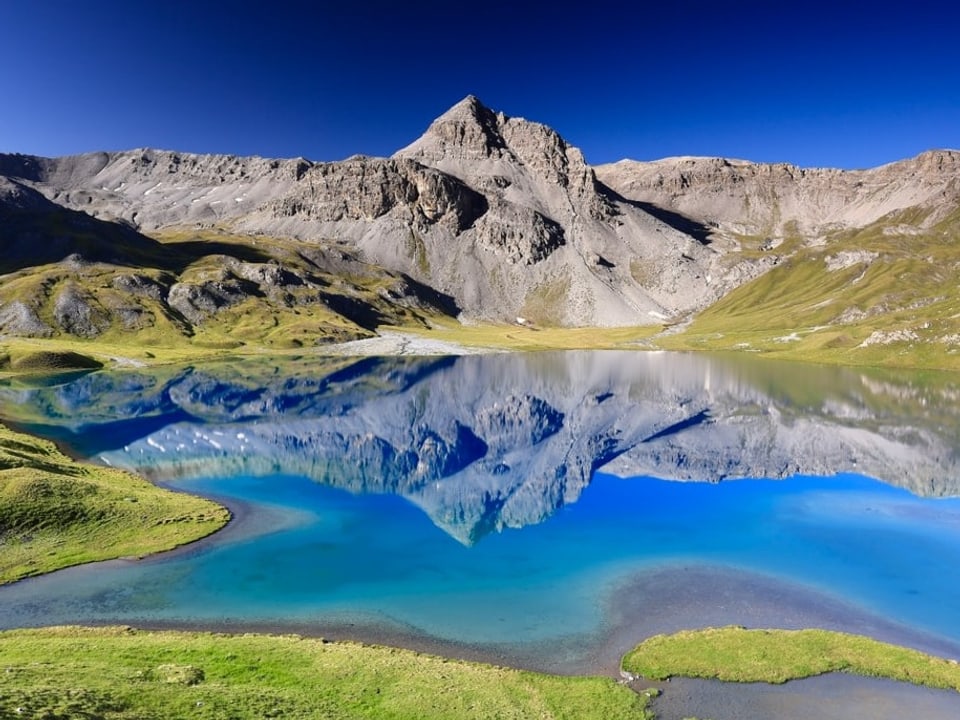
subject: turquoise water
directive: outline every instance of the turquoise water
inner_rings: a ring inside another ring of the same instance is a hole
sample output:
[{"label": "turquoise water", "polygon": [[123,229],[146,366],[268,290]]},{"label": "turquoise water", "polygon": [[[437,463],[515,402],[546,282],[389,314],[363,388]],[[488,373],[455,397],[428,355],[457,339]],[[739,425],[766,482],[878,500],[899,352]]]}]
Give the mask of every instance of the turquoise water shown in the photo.
[{"label": "turquoise water", "polygon": [[620,579],[649,568],[694,562],[736,567],[808,584],[897,621],[960,641],[960,500],[922,501],[902,491],[862,477],[798,478],[778,482],[745,480],[717,485],[638,478],[625,479],[599,474],[580,500],[542,524],[491,535],[473,547],[465,546],[436,528],[418,508],[395,496],[355,495],[295,477],[207,479],[183,484],[186,489],[291,509],[292,518],[275,512],[281,529],[259,528],[260,534],[164,561],[114,566],[57,581],[58,575],[21,585],[24,609],[13,591],[3,598],[5,624],[40,624],[87,621],[224,621],[299,625],[325,621],[389,623],[453,641],[476,644],[537,642],[602,631],[605,603]]},{"label": "turquoise water", "polygon": [[[715,481],[739,463],[783,472],[780,456],[755,437],[814,443],[835,454],[825,437],[851,436],[836,455],[903,474],[904,483],[930,476],[920,459],[944,448],[921,421],[885,436],[863,396],[856,403],[869,422],[856,424],[832,414],[803,412],[743,381],[742,369],[724,386],[724,366],[709,365],[709,394],[702,396],[703,359],[678,376],[679,359],[667,356],[673,379],[652,380],[651,365],[624,368],[624,355],[559,361],[463,360],[410,373],[385,390],[393,365],[375,367],[376,391],[357,391],[360,373],[349,381],[357,392],[345,400],[343,380],[336,384],[337,407],[329,402],[332,384],[290,410],[251,411],[248,396],[241,414],[214,399],[202,403],[192,393],[189,418],[170,406],[170,381],[149,413],[129,412],[148,434],[126,433],[113,448],[91,403],[84,423],[57,417],[56,404],[94,396],[76,387],[39,390],[29,397],[53,419],[45,433],[96,450],[95,458],[157,474],[180,489],[241,501],[246,509],[235,529],[192,550],[141,562],[118,562],[73,569],[0,589],[0,627],[86,622],[267,625],[277,627],[382,627],[457,643],[484,646],[598,641],[609,628],[616,590],[653,572],[692,566],[732,569],[798,585],[939,638],[960,643],[960,498],[927,497],[836,467],[829,477],[786,473],[786,478]],[[642,467],[663,477],[702,473],[709,482],[681,482],[625,471]],[[483,390],[469,391],[491,368],[499,369]],[[825,455],[797,462],[823,467]],[[951,494],[946,481],[937,494]]]}]

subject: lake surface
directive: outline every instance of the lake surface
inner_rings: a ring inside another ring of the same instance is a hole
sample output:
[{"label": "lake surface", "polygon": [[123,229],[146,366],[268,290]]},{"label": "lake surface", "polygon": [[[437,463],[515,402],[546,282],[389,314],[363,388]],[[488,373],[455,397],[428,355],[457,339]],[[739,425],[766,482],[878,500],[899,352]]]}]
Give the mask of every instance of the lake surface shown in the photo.
[{"label": "lake surface", "polygon": [[221,498],[238,509],[238,521],[227,531],[192,548],[140,562],[122,561],[71,569],[0,589],[0,627],[89,622],[284,629],[363,638],[406,638],[412,645],[462,648],[463,652],[559,671],[603,667],[631,644],[653,632],[731,622],[752,626],[825,626],[862,632],[949,654],[960,648],[960,481],[958,387],[950,376],[887,373],[663,353],[581,352],[441,358],[304,359],[89,374],[38,387],[15,384],[0,387],[2,414],[29,430],[58,440],[80,455],[133,470],[178,488]]}]

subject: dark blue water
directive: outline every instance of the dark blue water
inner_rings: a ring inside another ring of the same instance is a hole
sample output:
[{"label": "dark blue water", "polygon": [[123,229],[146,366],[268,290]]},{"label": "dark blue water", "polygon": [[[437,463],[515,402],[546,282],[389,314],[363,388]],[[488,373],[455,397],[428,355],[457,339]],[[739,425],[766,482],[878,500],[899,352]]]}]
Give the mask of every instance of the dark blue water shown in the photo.
[{"label": "dark blue water", "polygon": [[[783,581],[947,641],[960,641],[960,499],[925,496],[838,468],[830,476],[793,475],[759,437],[799,443],[815,440],[827,452],[927,480],[929,472],[918,459],[940,445],[915,439],[930,428],[920,422],[907,443],[900,424],[890,437],[878,429],[877,414],[861,397],[856,407],[872,421],[860,424],[837,420],[837,414],[799,413],[793,404],[772,400],[738,375],[726,395],[717,390],[725,369],[711,366],[708,396],[693,391],[703,383],[675,375],[653,383],[650,365],[624,368],[624,356],[605,356],[560,372],[524,360],[459,362],[384,389],[382,367],[377,388],[330,404],[328,390],[289,411],[234,412],[210,399],[205,415],[191,394],[191,420],[171,412],[171,421],[144,425],[151,432],[110,449],[91,410],[86,424],[51,423],[47,432],[80,446],[97,436],[100,460],[155,473],[184,490],[240,501],[246,509],[236,529],[192,551],[149,561],[106,564],[58,573],[0,590],[0,627],[75,622],[154,623],[386,627],[452,642],[481,646],[592,642],[610,630],[612,604],[621,588],[672,568],[711,567]],[[780,471],[785,477],[715,481],[739,464]],[[632,466],[668,476],[704,475],[701,482],[682,482],[623,472]],[[465,389],[491,368],[502,370],[482,391]],[[45,389],[36,404],[56,421],[55,402]],[[838,452],[824,437],[853,436]],[[797,460],[822,467],[824,456]],[[618,470],[620,477],[596,469],[602,464]],[[701,378],[703,368],[694,364],[690,377]],[[703,624],[692,614],[688,626]]]}]

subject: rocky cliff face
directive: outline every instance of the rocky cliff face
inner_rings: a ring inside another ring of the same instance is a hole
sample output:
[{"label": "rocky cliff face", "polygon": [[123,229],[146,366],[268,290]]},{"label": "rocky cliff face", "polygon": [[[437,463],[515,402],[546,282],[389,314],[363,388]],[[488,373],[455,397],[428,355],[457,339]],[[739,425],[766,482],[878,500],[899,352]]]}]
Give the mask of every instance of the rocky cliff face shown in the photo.
[{"label": "rocky cliff face", "polygon": [[[717,257],[699,241],[610,193],[597,179],[578,149],[568,145],[558,134],[546,126],[491,111],[471,95],[435,121],[422,137],[396,154],[448,173],[488,197],[488,211],[462,239],[453,264],[441,269],[440,275],[466,277],[470,294],[489,318],[498,316],[495,298],[516,298],[511,306],[498,314],[511,320],[514,314],[553,324],[590,325],[648,324],[704,306],[721,294],[724,286],[716,269]],[[486,278],[478,285],[470,277]]]},{"label": "rocky cliff face", "polygon": [[[737,477],[780,478],[795,474],[829,475],[844,471],[859,472],[925,495],[958,495],[958,418],[953,384],[917,388],[909,377],[762,363],[752,368],[697,356],[642,353],[566,353],[425,359],[373,358],[343,366],[308,363],[227,365],[163,375],[161,370],[96,373],[56,387],[3,391],[0,396],[25,419],[37,413],[77,450],[162,480],[196,476],[296,474],[351,491],[400,494],[423,509],[437,525],[465,543],[476,542],[487,533],[544,521],[563,506],[577,501],[598,469],[623,475],[714,482]],[[803,386],[802,401],[790,401],[796,383]]]},{"label": "rocky cliff face", "polygon": [[924,211],[918,222],[919,229],[936,224],[960,204],[960,151],[941,150],[926,152],[914,158],[866,170],[807,169],[788,164],[765,164],[719,158],[683,157],[644,162],[626,160],[595,168],[599,178],[626,198],[677,211],[722,232],[773,237],[793,234],[813,239],[839,229],[863,227],[889,214],[913,207]]}]

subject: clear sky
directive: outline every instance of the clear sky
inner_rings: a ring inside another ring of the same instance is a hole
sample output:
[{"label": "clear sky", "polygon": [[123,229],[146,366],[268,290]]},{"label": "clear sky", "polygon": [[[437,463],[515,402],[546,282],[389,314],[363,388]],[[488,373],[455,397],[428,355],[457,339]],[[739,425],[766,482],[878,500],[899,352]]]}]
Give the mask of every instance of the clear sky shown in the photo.
[{"label": "clear sky", "polygon": [[335,160],[355,154],[388,155],[418,137],[432,119],[470,93],[492,108],[553,126],[592,163],[682,155],[712,155],[809,166],[868,167],[911,156],[931,148],[960,148],[960,3],[924,0],[897,3],[808,0],[614,2],[599,0],[572,3],[487,0],[378,0],[223,2],[173,0],[0,0],[0,150],[50,156],[148,146],[185,151]]}]

